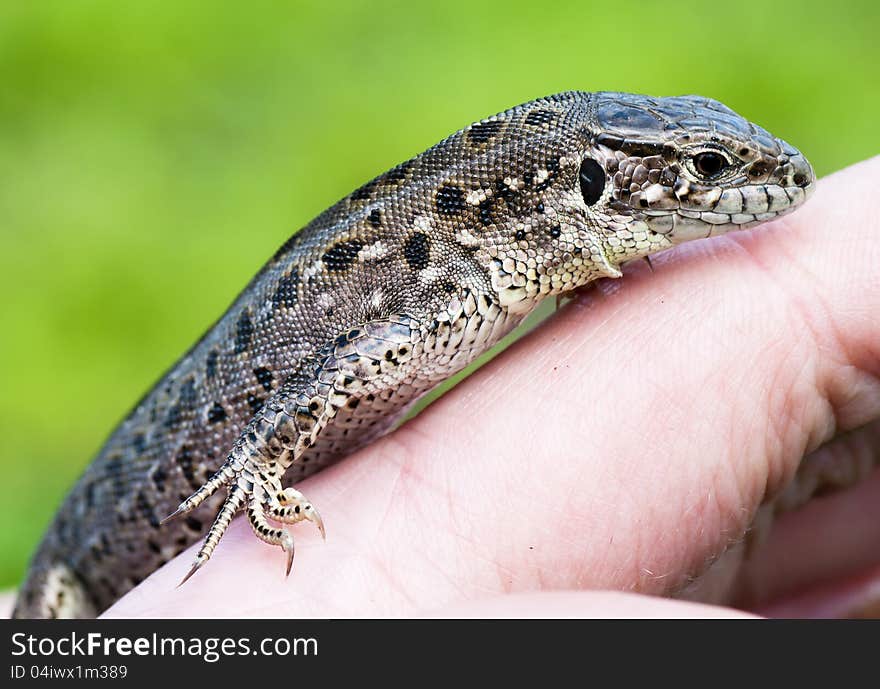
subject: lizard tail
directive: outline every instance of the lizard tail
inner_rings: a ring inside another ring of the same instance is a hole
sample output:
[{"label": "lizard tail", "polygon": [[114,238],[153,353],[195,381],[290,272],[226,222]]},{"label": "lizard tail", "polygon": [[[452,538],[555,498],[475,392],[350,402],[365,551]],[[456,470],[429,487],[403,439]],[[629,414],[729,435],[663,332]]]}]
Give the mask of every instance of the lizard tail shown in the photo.
[{"label": "lizard tail", "polygon": [[32,572],[19,591],[12,617],[16,619],[50,619],[93,618],[97,616],[98,609],[82,582],[66,563],[56,562]]}]

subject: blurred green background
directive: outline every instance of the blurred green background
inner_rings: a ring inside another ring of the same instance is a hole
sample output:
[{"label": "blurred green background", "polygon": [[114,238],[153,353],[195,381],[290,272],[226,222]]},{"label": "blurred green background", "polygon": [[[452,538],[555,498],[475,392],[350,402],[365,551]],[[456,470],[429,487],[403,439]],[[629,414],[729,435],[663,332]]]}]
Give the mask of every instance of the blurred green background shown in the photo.
[{"label": "blurred green background", "polygon": [[67,1],[4,2],[0,8],[0,387],[0,465],[3,475],[0,509],[0,586],[15,585],[61,497],[113,427],[140,395],[208,326],[288,235],[357,185],[480,117],[532,98],[567,89],[636,91],[660,95],[699,93],[717,98],[802,149],[821,175],[879,152],[880,4],[767,0],[763,2],[579,2],[285,3],[254,0],[232,6],[181,0],[136,3]]}]

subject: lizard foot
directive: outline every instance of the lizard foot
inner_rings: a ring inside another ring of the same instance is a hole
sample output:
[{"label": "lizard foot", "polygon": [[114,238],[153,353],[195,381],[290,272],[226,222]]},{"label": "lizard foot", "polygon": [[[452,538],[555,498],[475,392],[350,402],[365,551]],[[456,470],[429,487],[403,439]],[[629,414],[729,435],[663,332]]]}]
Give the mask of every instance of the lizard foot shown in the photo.
[{"label": "lizard foot", "polygon": [[[324,536],[323,522],[311,503],[293,488],[281,489],[282,477],[291,464],[302,459],[322,431],[340,414],[350,414],[364,400],[362,409],[375,402],[374,417],[387,416],[391,408],[377,401],[375,396],[395,390],[404,382],[409,389],[405,402],[418,392],[407,372],[419,337],[417,321],[406,315],[398,315],[388,319],[370,321],[339,335],[300,364],[299,372],[290,376],[280,390],[270,399],[242,432],[222,467],[162,522],[192,511],[221,488],[227,489],[227,496],[184,582],[207,562],[236,513],[244,508],[256,537],[269,544],[281,547],[287,556],[287,573],[291,568],[294,551],[293,538],[287,530],[270,524],[292,524],[304,520],[312,521]],[[459,305],[457,347],[466,334],[464,309],[478,309],[477,301],[472,297]],[[453,333],[447,324],[445,337],[452,337]],[[471,326],[471,336],[476,337],[477,327]]]},{"label": "lizard foot", "polygon": [[290,573],[294,555],[294,541],[289,531],[273,527],[266,518],[279,523],[292,524],[304,520],[309,520],[316,524],[323,538],[325,535],[325,529],[320,515],[301,493],[291,488],[288,488],[264,501],[252,498],[248,505],[247,516],[255,535],[261,540],[271,545],[279,545],[287,555],[286,576]]},{"label": "lizard foot", "polygon": [[248,519],[255,534],[266,543],[280,546],[287,555],[286,573],[290,572],[294,551],[293,538],[287,530],[275,528],[266,519],[290,525],[305,520],[312,521],[324,537],[325,533],[323,522],[318,512],[302,494],[292,488],[282,489],[279,476],[280,468],[276,470],[271,465],[258,467],[249,459],[238,459],[240,453],[233,451],[228,461],[202,487],[181,503],[177,510],[163,520],[163,524],[193,510],[222,487],[227,487],[228,495],[208,532],[191,568],[179,585],[184,583],[209,560],[236,513],[246,507]]}]

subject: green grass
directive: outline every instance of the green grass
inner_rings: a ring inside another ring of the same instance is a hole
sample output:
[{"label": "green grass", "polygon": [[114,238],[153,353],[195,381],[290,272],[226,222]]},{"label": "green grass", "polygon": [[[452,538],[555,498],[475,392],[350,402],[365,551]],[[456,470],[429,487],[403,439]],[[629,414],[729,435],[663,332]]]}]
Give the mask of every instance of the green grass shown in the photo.
[{"label": "green grass", "polygon": [[878,152],[880,10],[876,3],[746,2],[689,3],[553,2],[334,3],[287,4],[254,0],[221,10],[195,1],[131,3],[70,1],[3,4],[0,14],[0,323],[0,458],[4,493],[0,502],[0,585],[15,584],[60,498],[128,407],[219,314],[262,263],[290,233],[366,179],[425,148],[470,121],[531,98],[566,89],[610,89],[662,94],[699,93],[716,97],[804,150],[821,175]]}]

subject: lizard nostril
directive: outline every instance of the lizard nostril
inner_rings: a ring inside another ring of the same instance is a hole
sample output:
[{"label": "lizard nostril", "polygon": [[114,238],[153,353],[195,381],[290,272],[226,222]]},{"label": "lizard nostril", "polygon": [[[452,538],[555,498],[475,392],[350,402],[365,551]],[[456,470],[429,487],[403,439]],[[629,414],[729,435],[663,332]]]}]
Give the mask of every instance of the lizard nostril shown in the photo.
[{"label": "lizard nostril", "polygon": [[802,173],[798,173],[794,175],[793,180],[794,184],[801,188],[808,186],[809,181],[806,175]]}]

